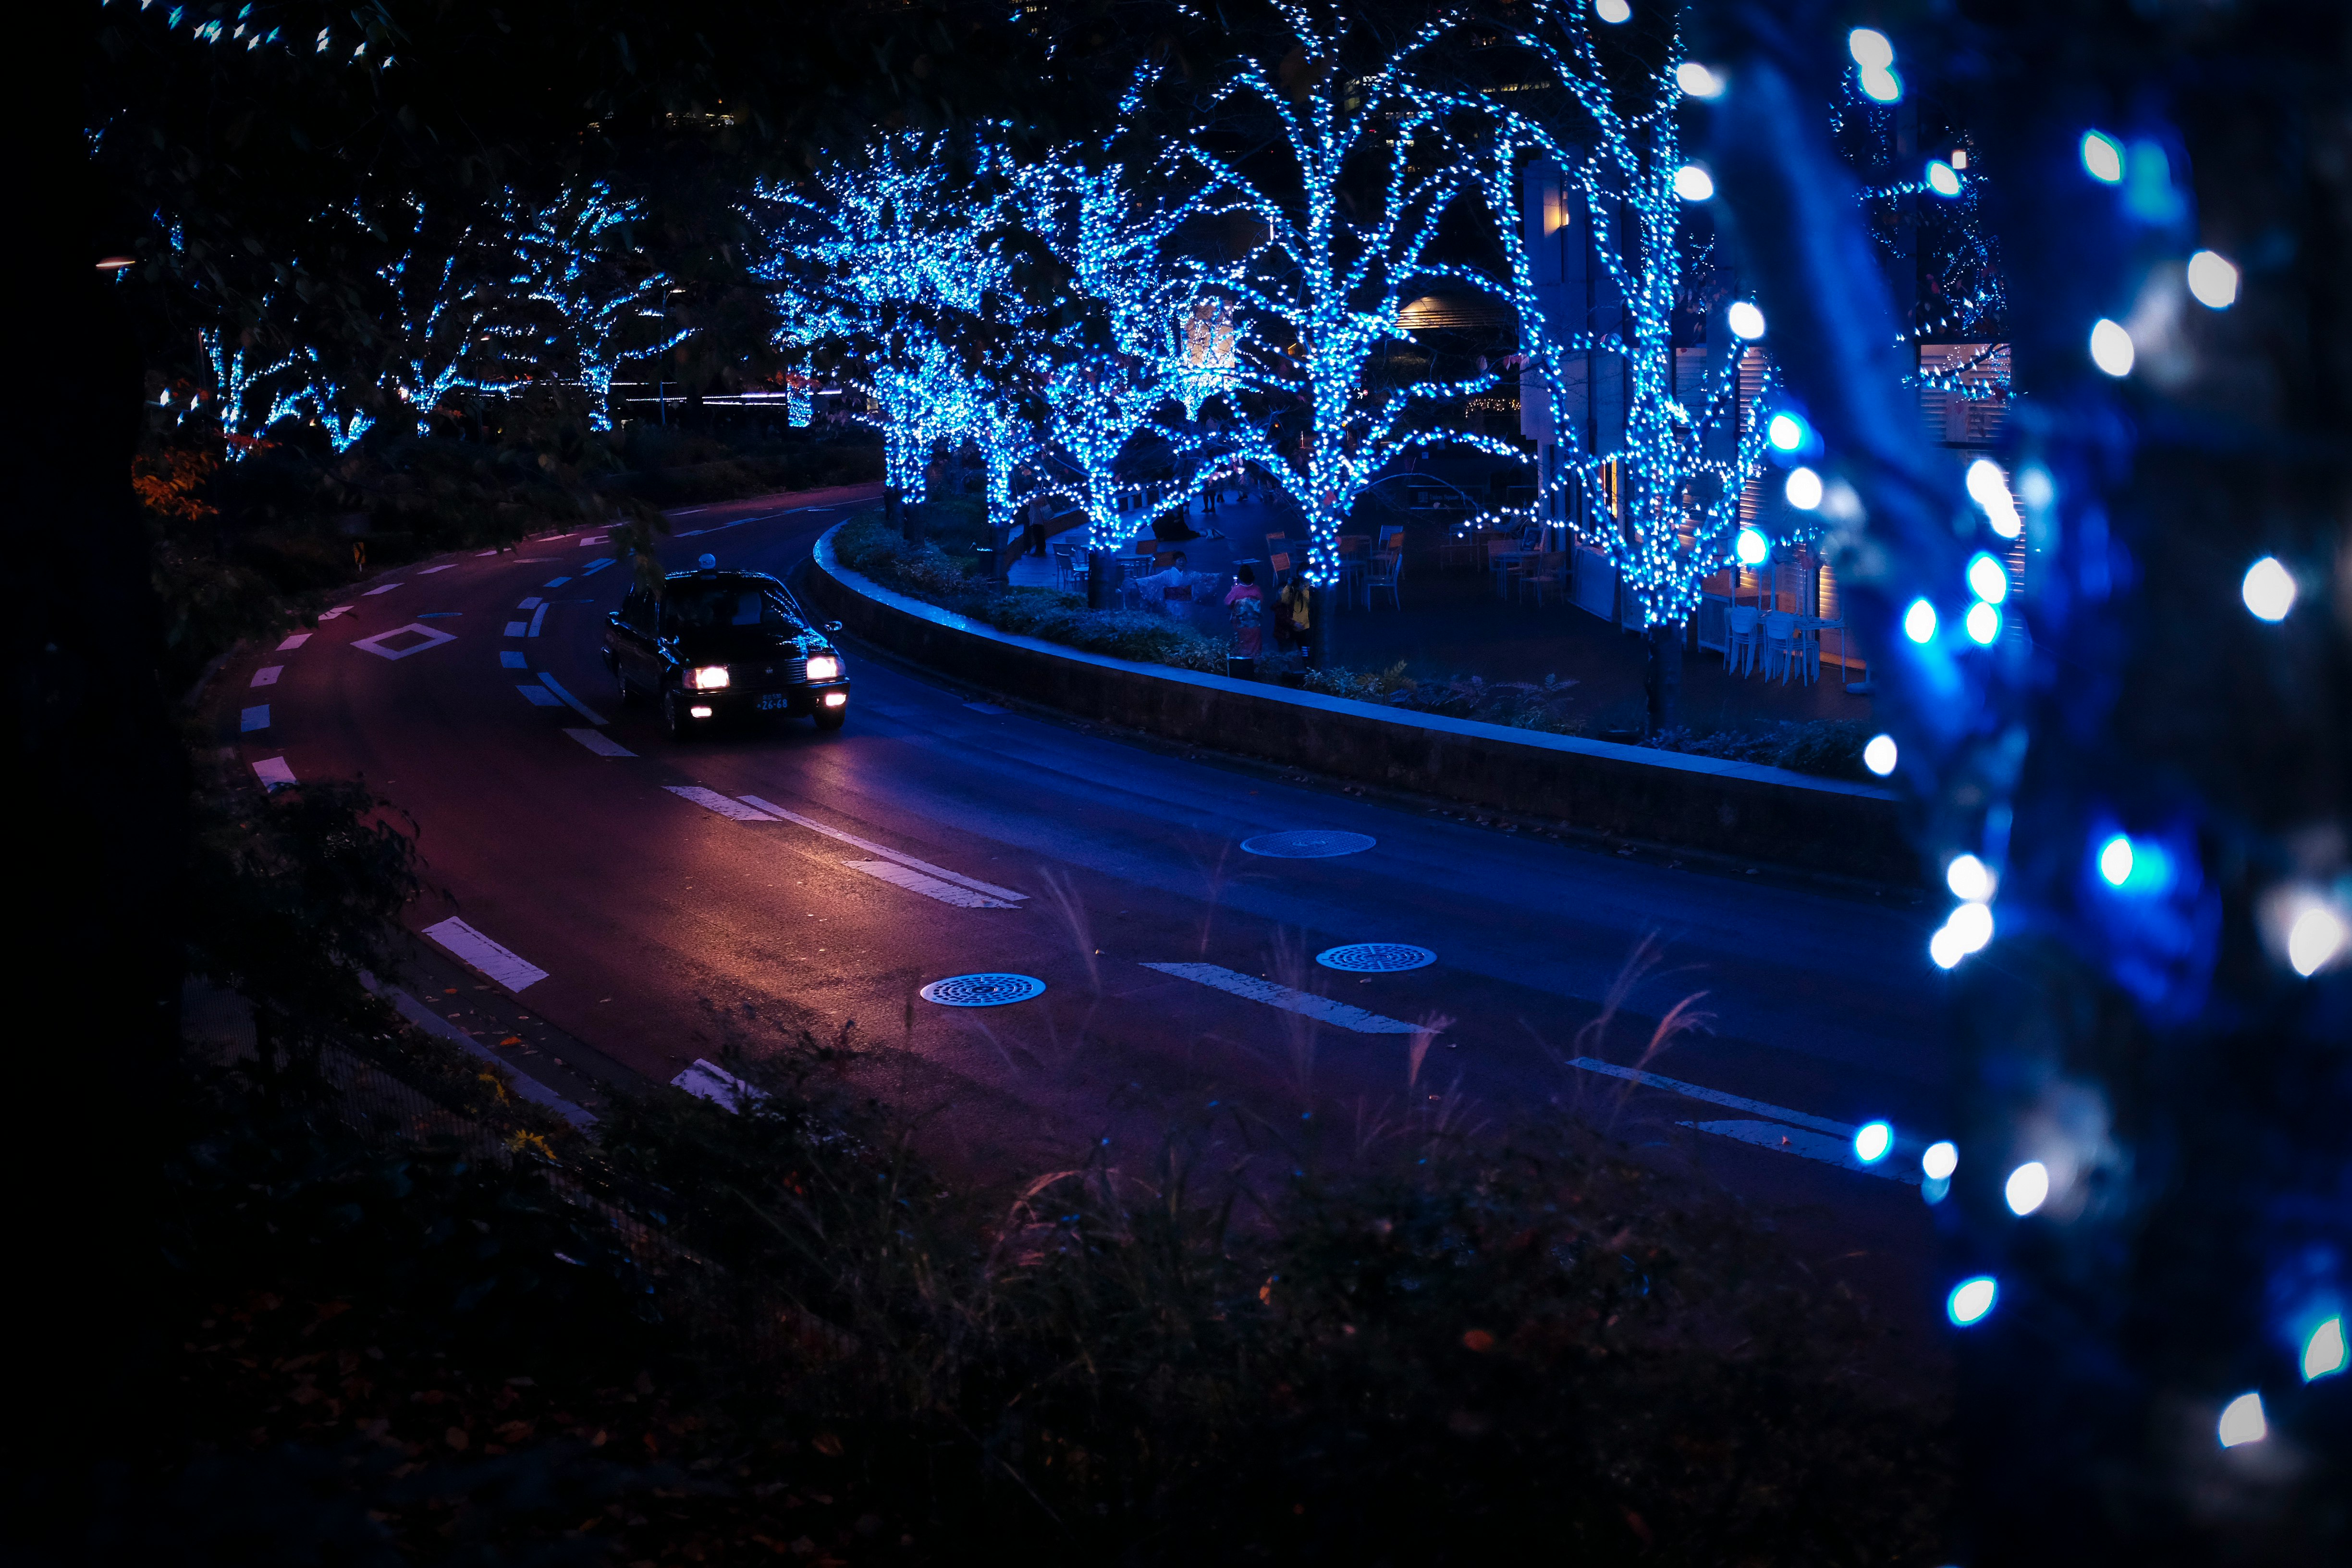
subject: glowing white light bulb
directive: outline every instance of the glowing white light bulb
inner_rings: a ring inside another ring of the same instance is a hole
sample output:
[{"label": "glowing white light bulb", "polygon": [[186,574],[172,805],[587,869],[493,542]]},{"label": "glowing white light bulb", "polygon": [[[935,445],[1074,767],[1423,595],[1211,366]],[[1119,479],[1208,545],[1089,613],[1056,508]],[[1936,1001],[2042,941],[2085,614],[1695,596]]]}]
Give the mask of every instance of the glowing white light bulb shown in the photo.
[{"label": "glowing white light bulb", "polygon": [[1856,65],[1865,70],[1890,68],[1894,63],[1895,52],[1891,42],[1883,33],[1872,28],[1857,28],[1850,32],[1848,41],[1850,55]]},{"label": "glowing white light bulb", "polygon": [[1947,869],[1947,884],[1954,896],[1969,902],[1984,902],[1991,897],[1994,882],[1991,872],[1977,856],[1963,854],[1955,858]]},{"label": "glowing white light bulb", "polygon": [[1989,906],[1980,902],[1968,902],[1958,906],[1948,919],[1944,929],[1950,931],[1965,954],[1979,951],[1989,943],[1994,930],[1993,916]]},{"label": "glowing white light bulb", "polygon": [[1790,505],[1801,510],[1812,510],[1821,506],[1824,494],[1824,487],[1821,477],[1810,467],[1800,467],[1791,470],[1785,482],[1784,494]]},{"label": "glowing white light bulb", "polygon": [[1722,77],[1699,62],[1686,59],[1676,66],[1675,76],[1677,84],[1683,92],[1692,97],[1706,100],[1716,99],[1723,93],[1727,84]]},{"label": "glowing white light bulb", "polygon": [[1760,309],[1751,301],[1741,300],[1733,302],[1727,310],[1727,323],[1733,333],[1743,340],[1752,341],[1762,338],[1766,331],[1766,320]]},{"label": "glowing white light bulb", "polygon": [[1750,567],[1762,564],[1769,553],[1769,542],[1761,532],[1752,528],[1742,528],[1735,540],[1735,553],[1740,563]]},{"label": "glowing white light bulb", "polygon": [[1595,0],[1593,8],[1596,16],[1602,22],[1611,25],[1622,25],[1631,19],[1632,9],[1629,0]]},{"label": "glowing white light bulb", "polygon": [[2267,1436],[2267,1423],[2259,1392],[2248,1392],[2231,1400],[2222,1410],[2217,1430],[2220,1445],[2226,1449],[2263,1440]]},{"label": "glowing white light bulb", "polygon": [[2110,184],[2121,183],[2124,175],[2124,153],[2120,144],[2104,132],[2094,130],[2085,132],[2080,144],[2081,160],[2085,170],[2095,179]]},{"label": "glowing white light bulb", "polygon": [[2297,585],[2291,572],[2274,557],[2265,556],[2250,566],[2242,583],[2242,599],[2250,612],[2266,622],[2280,622],[2291,612],[2297,595]]},{"label": "glowing white light bulb", "polygon": [[1939,929],[1932,934],[1929,944],[1929,952],[1932,961],[1940,968],[1948,970],[1956,966],[1969,954],[1958,938],[1948,926]]},{"label": "glowing white light bulb", "polygon": [[2089,353],[2095,366],[2109,377],[2121,378],[2130,374],[2136,360],[2136,348],[2129,333],[2122,325],[2109,319],[2102,318],[2095,323],[2089,341]]},{"label": "glowing white light bulb", "polygon": [[1901,79],[1891,68],[1864,67],[1858,73],[1859,84],[1864,95],[1878,102],[1892,103],[1898,101],[1902,95]]},{"label": "glowing white light bulb", "polygon": [[2046,1200],[2050,1190],[2049,1172],[2041,1162],[2027,1162],[2011,1171],[2004,1185],[2004,1199],[2012,1212],[2021,1216],[2029,1215],[2040,1208]]},{"label": "glowing white light bulb", "polygon": [[1951,165],[1940,160],[1931,160],[1926,167],[1926,183],[1933,193],[1948,198],[1958,196],[1962,186],[1961,178]]},{"label": "glowing white light bulb", "polygon": [[1923,1152],[1921,1158],[1922,1173],[1931,1180],[1948,1180],[1957,1169],[1958,1160],[1958,1147],[1948,1140],[1931,1145]]},{"label": "glowing white light bulb", "polygon": [[1966,475],[1966,487],[1970,497],[1985,510],[1993,531],[2004,538],[2014,539],[2022,532],[2022,521],[2000,468],[1990,459],[1979,458],[1970,464]]},{"label": "glowing white light bulb", "polygon": [[2010,587],[2008,573],[2000,562],[1989,553],[1979,552],[1972,558],[1967,569],[1967,580],[1971,590],[1979,599],[1989,605],[1999,605],[2005,600]]},{"label": "glowing white light bulb", "polygon": [[1999,637],[2001,623],[2000,612],[1990,604],[1980,600],[1969,609],[1964,619],[1964,628],[1970,638],[1980,646],[1990,647]]},{"label": "glowing white light bulb", "polygon": [[1857,1159],[1865,1164],[1874,1163],[1885,1158],[1894,1145],[1894,1129],[1885,1121],[1873,1121],[1859,1127],[1853,1141],[1853,1146]]},{"label": "glowing white light bulb", "polygon": [[1934,605],[1923,597],[1914,601],[1906,611],[1902,623],[1905,635],[1916,644],[1926,644],[1935,637],[1937,626],[1937,616]]},{"label": "glowing white light bulb", "polygon": [[1864,764],[1873,774],[1883,777],[1892,774],[1900,758],[1897,744],[1891,735],[1882,733],[1873,738],[1864,748],[1863,756]]},{"label": "glowing white light bulb", "polygon": [[1804,444],[1807,431],[1803,421],[1792,414],[1782,412],[1772,416],[1767,426],[1767,440],[1777,451],[1794,452]]},{"label": "glowing white light bulb", "polygon": [[2227,310],[2235,302],[2239,285],[2239,269],[2224,258],[2210,250],[2200,250],[2191,255],[2187,266],[2187,280],[2189,292],[2201,303],[2216,310]]},{"label": "glowing white light bulb", "polygon": [[1979,1321],[1992,1310],[1998,1296],[1997,1281],[1990,1276],[1979,1276],[1962,1281],[1948,1296],[1948,1316],[1956,1326],[1966,1327]]},{"label": "glowing white light bulb", "polygon": [[2344,922],[2333,909],[2315,902],[2296,917],[2289,930],[2286,945],[2289,963],[2300,976],[2309,977],[2334,959],[2345,948],[2347,932]]},{"label": "glowing white light bulb", "polygon": [[2305,1382],[2344,1372],[2347,1358],[2341,1316],[2331,1318],[2318,1325],[2306,1341],[2302,1356],[2302,1376]]},{"label": "glowing white light bulb", "polygon": [[2120,888],[2130,879],[2136,858],[2134,847],[2128,837],[2118,834],[2112,837],[2102,847],[2097,862],[2101,876],[2112,886]]},{"label": "glowing white light bulb", "polygon": [[1685,201],[1696,203],[1711,200],[1715,193],[1715,186],[1709,173],[1696,164],[1685,164],[1677,169],[1673,177],[1673,188],[1675,195]]}]

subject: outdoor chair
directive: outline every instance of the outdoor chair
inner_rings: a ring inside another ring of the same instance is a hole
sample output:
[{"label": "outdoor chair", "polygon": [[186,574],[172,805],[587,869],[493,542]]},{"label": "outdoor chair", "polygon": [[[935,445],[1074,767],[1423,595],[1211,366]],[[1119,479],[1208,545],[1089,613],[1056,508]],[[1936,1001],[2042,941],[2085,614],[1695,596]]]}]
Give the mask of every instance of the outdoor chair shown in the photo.
[{"label": "outdoor chair", "polygon": [[1400,584],[1403,557],[1401,536],[1390,549],[1381,553],[1372,563],[1366,585],[1366,606],[1369,610],[1374,594],[1384,591],[1391,595],[1392,606],[1401,609]]},{"label": "outdoor chair", "polygon": [[1762,658],[1764,673],[1769,679],[1776,675],[1785,683],[1790,672],[1791,658],[1801,658],[1801,650],[1795,646],[1798,639],[1794,613],[1775,610],[1762,616]]},{"label": "outdoor chair", "polygon": [[1437,547],[1438,566],[1442,570],[1456,565],[1476,565],[1484,547],[1484,533],[1475,535],[1457,531],[1447,532]]},{"label": "outdoor chair", "polygon": [[1065,588],[1072,586],[1076,576],[1076,568],[1073,561],[1072,547],[1066,544],[1055,544],[1048,546],[1055,573],[1056,585]]},{"label": "outdoor chair", "polygon": [[1753,605],[1734,605],[1727,610],[1727,669],[1745,677],[1760,663],[1760,625],[1763,611]]},{"label": "outdoor chair", "polygon": [[1533,591],[1538,607],[1542,605],[1544,591],[1548,588],[1565,593],[1568,559],[1566,552],[1543,552],[1528,559],[1528,565],[1517,575],[1516,584],[1520,589]]},{"label": "outdoor chair", "polygon": [[[1365,584],[1369,538],[1362,535],[1342,534],[1338,539],[1339,560],[1340,588],[1343,597],[1352,597],[1356,588]],[[1366,602],[1369,608],[1369,588],[1366,588]]]}]

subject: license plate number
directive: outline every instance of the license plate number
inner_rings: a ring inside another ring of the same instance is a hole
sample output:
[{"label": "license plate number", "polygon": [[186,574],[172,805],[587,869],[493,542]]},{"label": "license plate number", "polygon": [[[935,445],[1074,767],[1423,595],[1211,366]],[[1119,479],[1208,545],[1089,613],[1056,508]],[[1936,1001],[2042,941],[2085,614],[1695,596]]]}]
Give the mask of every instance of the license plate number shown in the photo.
[{"label": "license plate number", "polygon": [[781,710],[789,707],[789,698],[786,694],[772,693],[758,696],[755,706],[758,710]]}]

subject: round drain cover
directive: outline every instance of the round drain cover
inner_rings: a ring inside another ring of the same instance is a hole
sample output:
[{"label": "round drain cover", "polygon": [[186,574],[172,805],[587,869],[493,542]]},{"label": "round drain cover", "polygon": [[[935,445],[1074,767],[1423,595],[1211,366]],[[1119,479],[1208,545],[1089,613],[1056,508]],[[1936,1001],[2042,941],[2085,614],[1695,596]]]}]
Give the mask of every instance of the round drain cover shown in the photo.
[{"label": "round drain cover", "polygon": [[974,973],[944,978],[923,986],[919,993],[922,999],[938,1005],[961,1007],[986,1007],[1028,1000],[1043,994],[1047,987],[1040,979],[1012,973]]},{"label": "round drain cover", "polygon": [[1433,963],[1437,955],[1433,951],[1414,945],[1391,942],[1366,942],[1338,946],[1318,954],[1316,962],[1323,967],[1352,973],[1385,973],[1415,969]]},{"label": "round drain cover", "polygon": [[1331,830],[1297,830],[1259,836],[1242,842],[1243,851],[1263,857],[1297,858],[1328,858],[1363,852],[1374,847],[1378,840],[1367,835]]}]

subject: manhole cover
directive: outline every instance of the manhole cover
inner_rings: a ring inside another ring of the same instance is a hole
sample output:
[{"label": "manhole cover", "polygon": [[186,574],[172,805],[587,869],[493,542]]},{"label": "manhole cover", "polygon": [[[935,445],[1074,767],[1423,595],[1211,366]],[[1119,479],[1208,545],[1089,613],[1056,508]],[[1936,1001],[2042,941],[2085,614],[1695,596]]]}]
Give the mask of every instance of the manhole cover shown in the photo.
[{"label": "manhole cover", "polygon": [[1263,857],[1297,858],[1328,858],[1363,852],[1374,847],[1378,840],[1367,835],[1330,830],[1298,830],[1258,836],[1241,843],[1243,851]]},{"label": "manhole cover", "polygon": [[1416,969],[1434,963],[1436,955],[1433,951],[1414,945],[1391,942],[1366,942],[1339,946],[1319,953],[1316,962],[1323,967],[1352,973],[1384,973]]},{"label": "manhole cover", "polygon": [[923,986],[918,994],[925,1000],[938,1005],[962,1007],[980,1007],[999,1005],[1034,998],[1046,989],[1045,983],[1033,977],[1010,973],[974,973],[944,978]]}]

